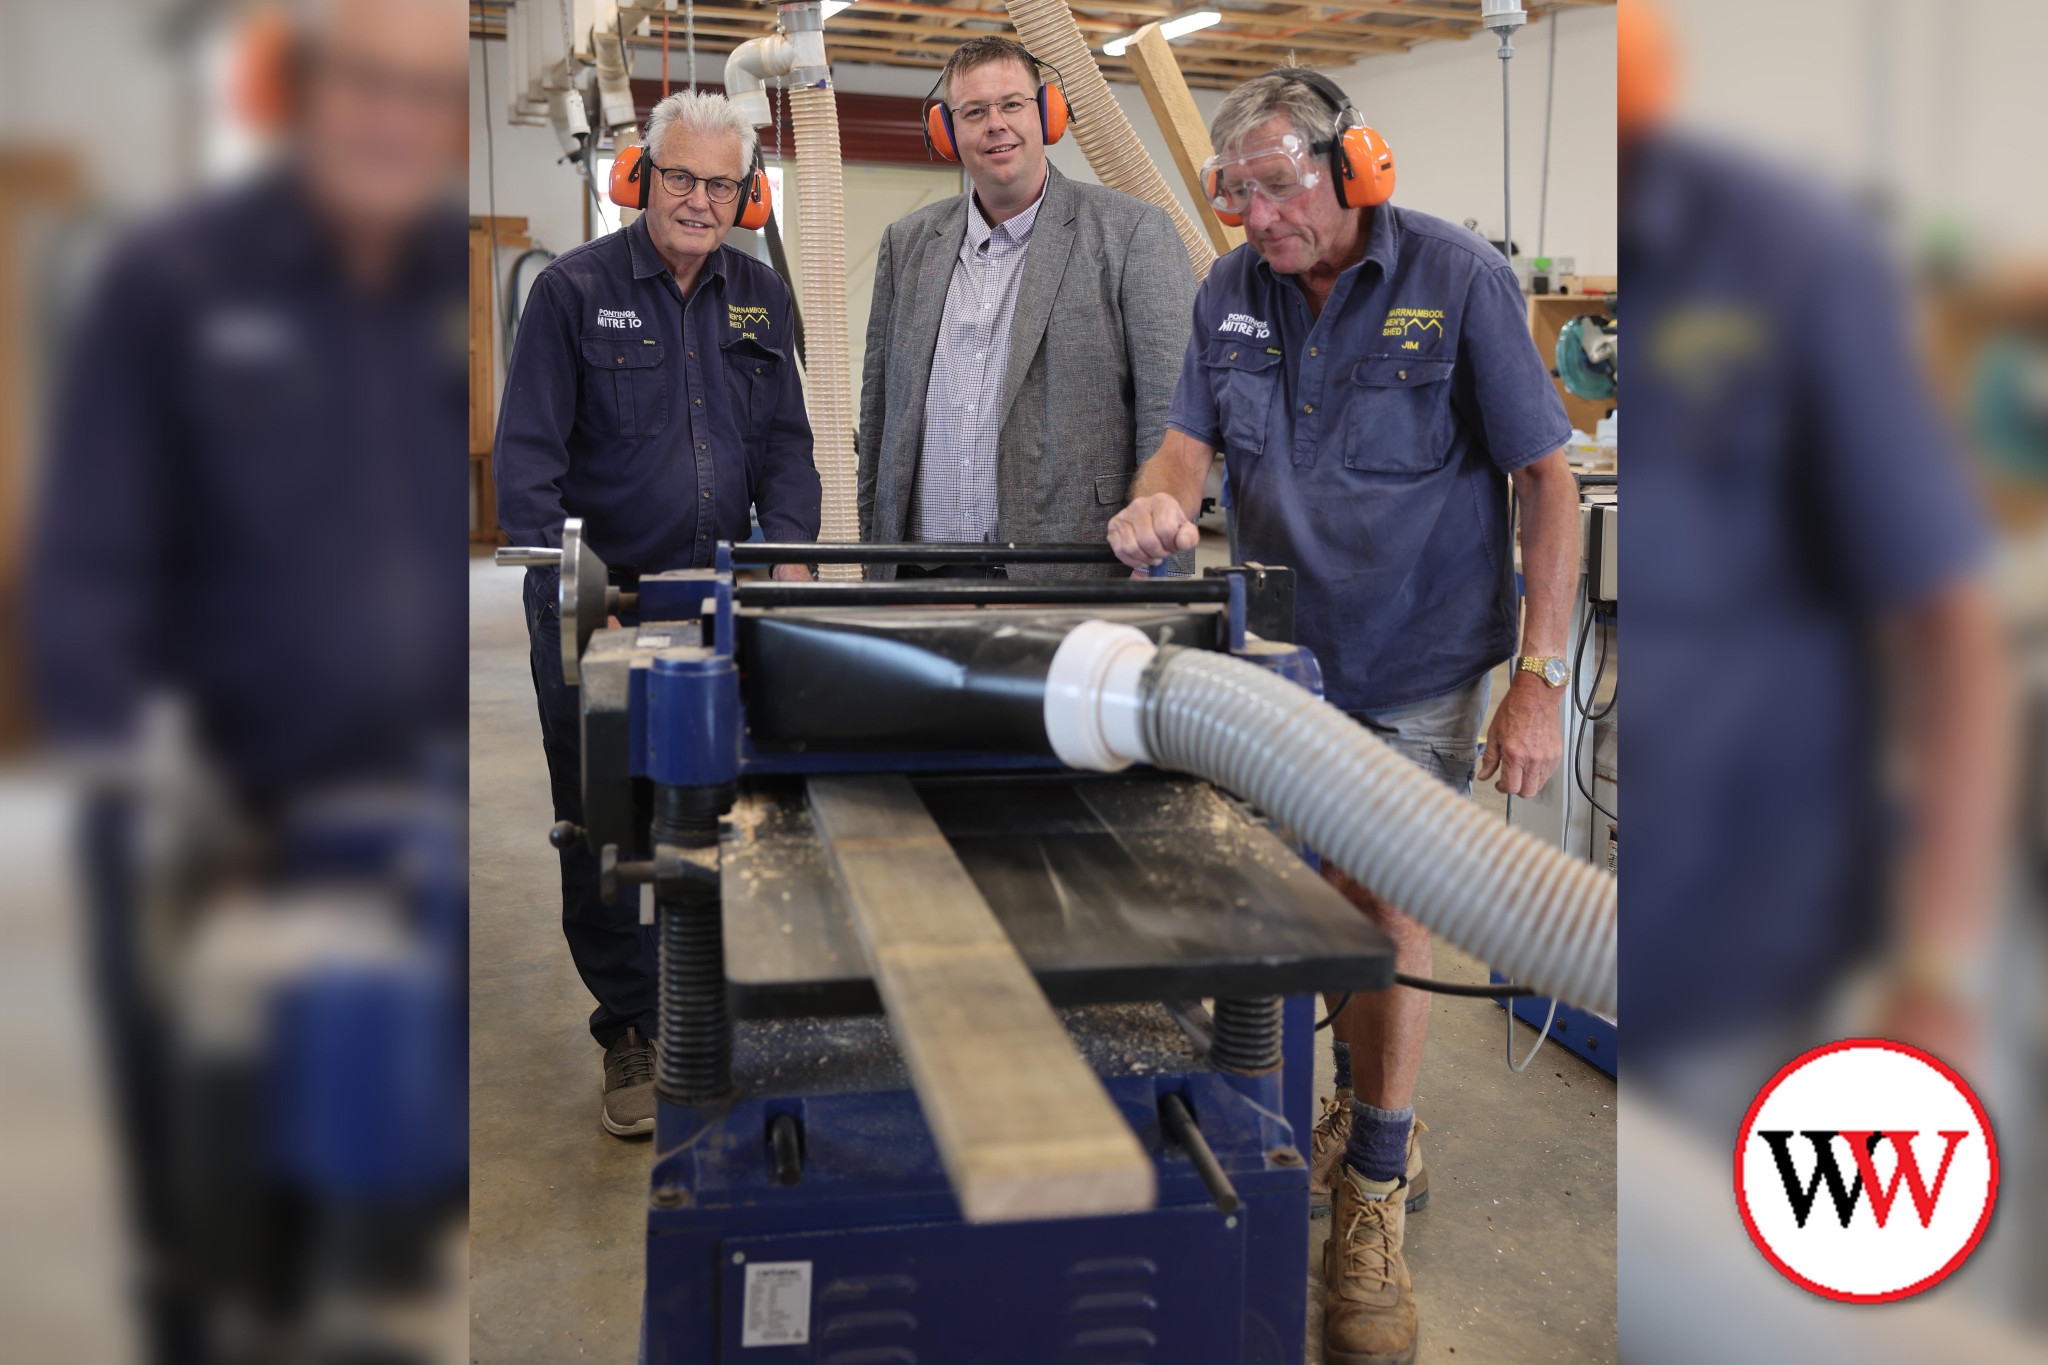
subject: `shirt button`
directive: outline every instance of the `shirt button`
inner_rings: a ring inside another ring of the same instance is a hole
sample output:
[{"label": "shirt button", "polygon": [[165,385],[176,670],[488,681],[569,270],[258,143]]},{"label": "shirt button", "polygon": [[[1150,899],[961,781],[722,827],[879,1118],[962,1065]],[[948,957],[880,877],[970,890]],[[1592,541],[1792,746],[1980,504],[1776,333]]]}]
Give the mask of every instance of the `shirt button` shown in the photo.
[{"label": "shirt button", "polygon": [[1228,359],[1233,360],[1233,361],[1238,358],[1238,351],[1233,351],[1229,353]]},{"label": "shirt button", "polygon": [[1312,404],[1304,404],[1303,409],[1304,413],[1313,413],[1314,409]]},{"label": "shirt button", "polygon": [[762,373],[762,367],[757,366],[754,367],[754,371],[757,375]]},{"label": "shirt button", "polygon": [[1406,370],[1399,370],[1397,373],[1397,378],[1404,380],[1409,376]]},{"label": "shirt button", "polygon": [[693,398],[693,404],[696,405],[701,406],[702,398]]},{"label": "shirt button", "polygon": [[1315,357],[1320,353],[1317,347],[1310,347],[1308,353],[1311,357]]},{"label": "shirt button", "polygon": [[694,349],[690,349],[687,353],[690,358],[695,358],[696,353]]},{"label": "shirt button", "polygon": [[702,497],[705,499],[709,499],[712,497],[712,493],[707,490],[702,493]]},{"label": "shirt button", "polygon": [[696,447],[701,451],[707,448],[706,443],[702,442],[699,442]]}]

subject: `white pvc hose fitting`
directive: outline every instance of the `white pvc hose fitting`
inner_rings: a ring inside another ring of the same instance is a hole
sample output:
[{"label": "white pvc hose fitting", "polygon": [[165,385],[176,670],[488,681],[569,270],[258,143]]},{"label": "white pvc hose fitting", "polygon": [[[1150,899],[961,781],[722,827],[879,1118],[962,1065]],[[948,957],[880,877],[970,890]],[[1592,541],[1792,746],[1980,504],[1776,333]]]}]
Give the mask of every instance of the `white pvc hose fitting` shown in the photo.
[{"label": "white pvc hose fitting", "polygon": [[1115,772],[1152,759],[1145,743],[1143,675],[1158,651],[1152,641],[1134,627],[1096,620],[1085,622],[1069,632],[1055,652],[1046,677],[1044,712],[1046,733],[1057,757],[1071,768]]},{"label": "white pvc hose fitting", "polygon": [[744,41],[729,54],[725,67],[724,83],[729,101],[750,124],[757,127],[771,123],[774,118],[764,88],[767,78],[787,75],[796,64],[797,50],[788,38],[780,34],[772,34]]}]

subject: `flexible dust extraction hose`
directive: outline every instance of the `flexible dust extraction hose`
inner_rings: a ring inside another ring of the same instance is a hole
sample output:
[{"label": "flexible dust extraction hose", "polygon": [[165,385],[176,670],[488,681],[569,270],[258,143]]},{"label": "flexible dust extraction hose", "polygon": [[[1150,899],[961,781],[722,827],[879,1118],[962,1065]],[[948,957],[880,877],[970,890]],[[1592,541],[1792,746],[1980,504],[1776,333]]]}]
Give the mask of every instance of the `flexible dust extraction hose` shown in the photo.
[{"label": "flexible dust extraction hose", "polygon": [[1071,631],[1055,656],[1046,681],[1045,720],[1055,752],[1071,766],[1115,770],[1137,760],[1203,777],[1252,802],[1297,831],[1306,843],[1408,915],[1516,981],[1569,1003],[1611,1015],[1617,1007],[1617,883],[1591,863],[1570,857],[1486,813],[1407,761],[1340,710],[1293,683],[1235,656],[1194,649],[1159,649],[1136,630],[1095,620]]},{"label": "flexible dust extraction hose", "polygon": [[1172,221],[1187,250],[1198,282],[1206,277],[1217,256],[1205,232],[1180,205],[1106,83],[1065,0],[1006,0],[1006,7],[1021,42],[1057,70],[1073,115],[1071,129],[1101,183],[1161,207]]},{"label": "flexible dust extraction hose", "polygon": [[[860,539],[857,508],[857,462],[848,323],[844,282],[847,277],[840,143],[834,92],[827,86],[797,88],[790,93],[798,174],[803,295],[807,347],[806,398],[813,435],[813,459],[822,483],[823,505],[820,541],[853,543]],[[860,568],[853,565],[822,565],[819,571],[824,578],[859,578]]]}]

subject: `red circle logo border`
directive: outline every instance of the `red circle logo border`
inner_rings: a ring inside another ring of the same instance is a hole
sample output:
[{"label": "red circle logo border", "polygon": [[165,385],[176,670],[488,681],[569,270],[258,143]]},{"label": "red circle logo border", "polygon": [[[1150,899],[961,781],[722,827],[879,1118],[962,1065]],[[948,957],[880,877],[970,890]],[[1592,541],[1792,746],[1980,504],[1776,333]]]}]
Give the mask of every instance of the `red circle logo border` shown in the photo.
[{"label": "red circle logo border", "polygon": [[[1734,1193],[1747,1233],[1764,1258],[1786,1278],[1809,1292],[1834,1301],[1858,1304],[1883,1304],[1912,1297],[1944,1281],[1973,1253],[1986,1231],[1997,1203],[2000,1169],[1997,1143],[1988,1115],[1972,1087],[1945,1062],[1916,1047],[1884,1038],[1841,1039],[1812,1049],[1784,1065],[1760,1091],[1745,1114],[1734,1155]],[[1921,1060],[1944,1076],[1968,1101],[1986,1137],[1991,1177],[1983,1211],[1967,1243],[1936,1272],[1909,1286],[1881,1294],[1853,1294],[1826,1287],[1796,1272],[1776,1253],[1762,1235],[1750,1211],[1744,1184],[1744,1150],[1761,1107],[1783,1081],[1816,1059],[1834,1053],[1858,1050],[1890,1051]]]}]

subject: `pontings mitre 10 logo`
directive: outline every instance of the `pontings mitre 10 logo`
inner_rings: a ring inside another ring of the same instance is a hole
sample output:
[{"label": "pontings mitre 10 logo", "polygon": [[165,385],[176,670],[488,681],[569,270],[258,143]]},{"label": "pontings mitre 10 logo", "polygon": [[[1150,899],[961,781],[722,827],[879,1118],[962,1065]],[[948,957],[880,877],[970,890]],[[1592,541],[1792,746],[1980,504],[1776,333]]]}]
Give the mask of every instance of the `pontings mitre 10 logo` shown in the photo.
[{"label": "pontings mitre 10 logo", "polygon": [[1767,1260],[1795,1283],[1826,1298],[1855,1303],[1885,1303],[1920,1293],[1945,1279],[1971,1254],[1989,1224],[2000,1180],[1997,1148],[1986,1113],[1971,1088],[1950,1067],[1916,1048],[1886,1040],[1862,1039],[1835,1042],[1808,1052],[1781,1069],[1756,1097],[1744,1121],[1735,1155],[1735,1195],[1749,1234]]}]

